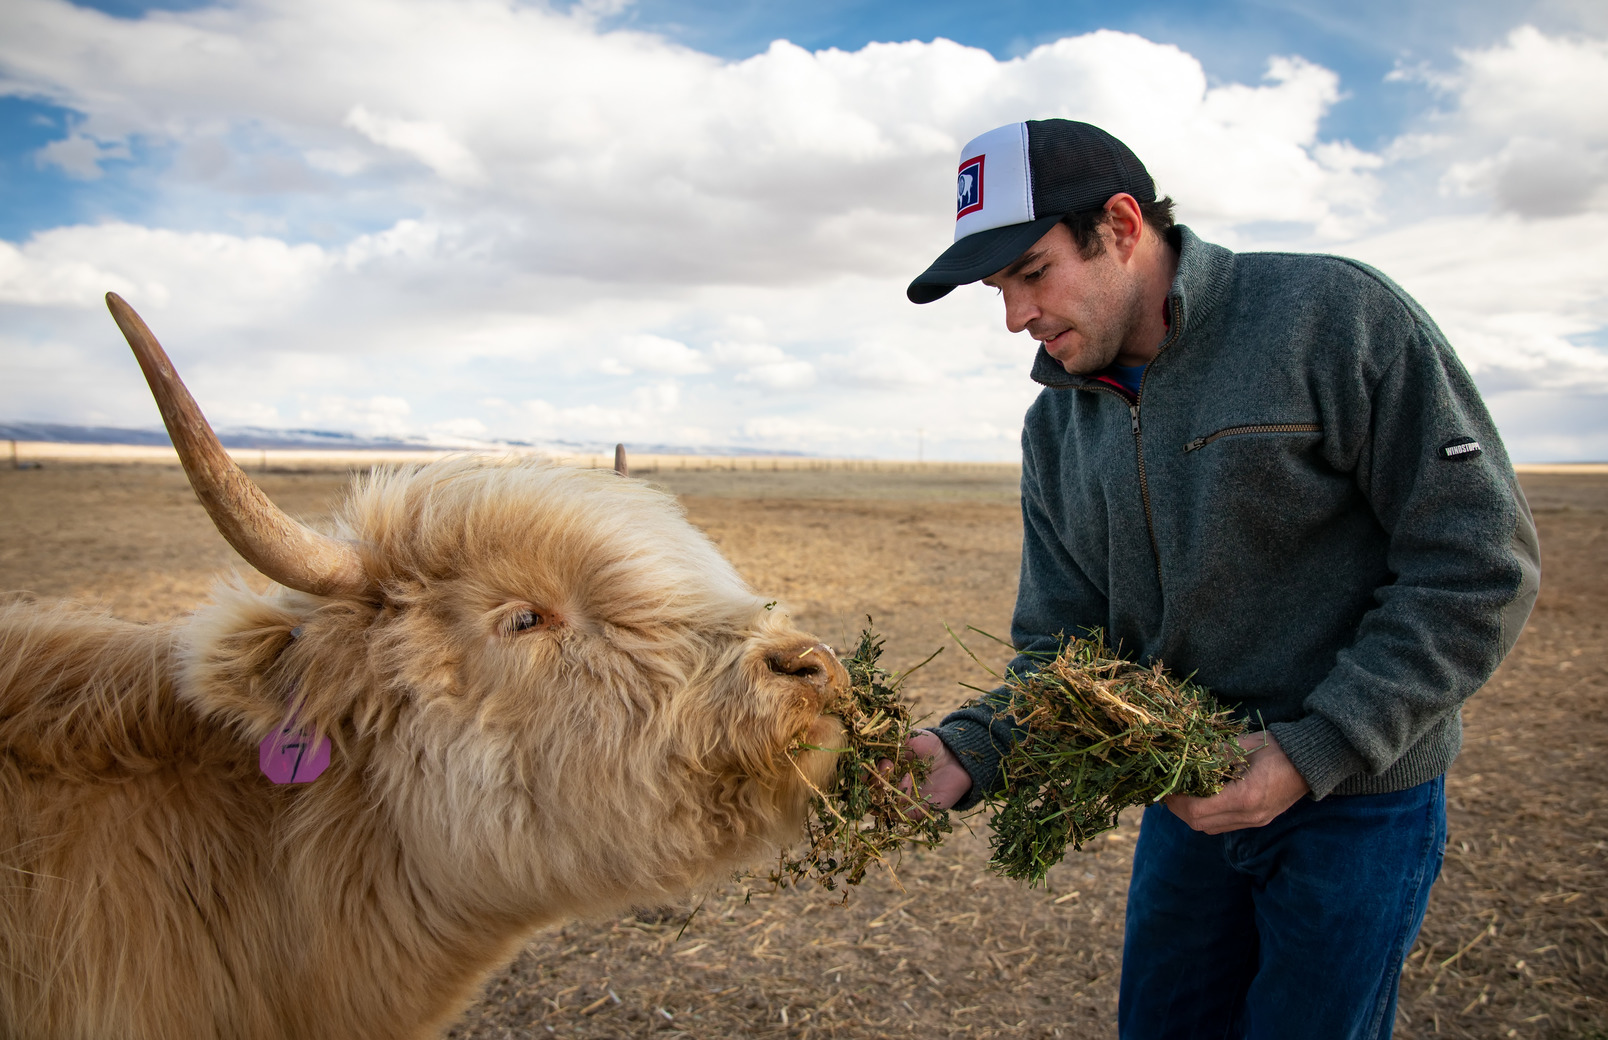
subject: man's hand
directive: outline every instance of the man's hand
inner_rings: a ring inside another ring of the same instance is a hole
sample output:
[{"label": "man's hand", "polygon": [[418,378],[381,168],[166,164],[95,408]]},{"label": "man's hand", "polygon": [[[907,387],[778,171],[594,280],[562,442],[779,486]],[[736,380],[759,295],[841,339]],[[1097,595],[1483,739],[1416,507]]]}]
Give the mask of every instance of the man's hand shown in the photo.
[{"label": "man's hand", "polygon": [[[908,739],[906,746],[910,753],[929,762],[928,778],[921,785],[920,793],[925,804],[940,810],[950,808],[965,796],[972,784],[970,775],[954,755],[931,730],[919,730]],[[898,787],[907,794],[912,793],[912,779],[908,772],[899,781]],[[926,814],[919,805],[913,805],[904,813],[912,819],[919,819]],[[884,760],[878,765],[888,775],[894,767],[890,760]]]},{"label": "man's hand", "polygon": [[1248,768],[1240,778],[1228,784],[1216,795],[1206,798],[1174,794],[1164,800],[1168,808],[1193,829],[1210,834],[1265,826],[1309,792],[1309,787],[1270,734],[1264,731],[1240,737],[1240,744],[1248,753]]}]

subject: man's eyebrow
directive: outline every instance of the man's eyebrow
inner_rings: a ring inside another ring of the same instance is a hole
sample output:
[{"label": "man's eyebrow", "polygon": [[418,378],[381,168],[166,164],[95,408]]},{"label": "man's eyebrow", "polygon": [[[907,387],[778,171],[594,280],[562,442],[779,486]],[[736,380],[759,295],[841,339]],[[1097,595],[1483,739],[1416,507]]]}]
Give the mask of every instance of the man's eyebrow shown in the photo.
[{"label": "man's eyebrow", "polygon": [[1026,267],[1038,261],[1044,255],[1042,250],[1032,249],[1022,255],[1008,267],[987,279],[982,280],[984,284],[991,284],[991,278],[1008,278],[1014,276]]}]

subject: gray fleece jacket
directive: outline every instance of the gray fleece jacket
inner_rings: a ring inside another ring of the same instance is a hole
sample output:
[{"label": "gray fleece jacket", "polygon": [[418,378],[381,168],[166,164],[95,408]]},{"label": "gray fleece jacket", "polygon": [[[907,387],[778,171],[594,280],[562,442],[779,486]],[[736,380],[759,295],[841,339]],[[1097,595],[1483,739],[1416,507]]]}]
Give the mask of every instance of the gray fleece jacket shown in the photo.
[{"label": "gray fleece jacket", "polygon": [[[1403,290],[1364,264],[1336,257],[1274,253],[1234,254],[1179,227],[1172,235],[1181,259],[1168,299],[1170,333],[1143,378],[1136,404],[1101,380],[1069,375],[1040,347],[1031,376],[1046,387],[1026,414],[1022,443],[1023,551],[1012,635],[1017,673],[1030,671],[1068,635],[1101,626],[1124,656],[1194,678],[1248,718],[1264,722],[1317,797],[1400,790],[1443,774],[1461,748],[1461,703],[1482,685],[1516,640],[1538,594],[1539,552],[1533,521],[1499,437],[1471,380],[1434,322]],[[974,778],[964,809],[998,785],[1000,755],[1018,735],[998,690],[946,717],[936,731]]]}]

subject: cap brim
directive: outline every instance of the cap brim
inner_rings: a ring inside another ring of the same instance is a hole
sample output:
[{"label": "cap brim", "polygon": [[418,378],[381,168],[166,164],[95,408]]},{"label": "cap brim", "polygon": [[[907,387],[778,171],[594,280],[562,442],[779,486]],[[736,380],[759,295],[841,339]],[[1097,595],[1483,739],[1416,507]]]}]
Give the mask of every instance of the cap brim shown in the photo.
[{"label": "cap brim", "polygon": [[1059,214],[1023,223],[1004,226],[974,233],[955,242],[924,272],[909,285],[906,296],[913,303],[922,304],[936,300],[946,295],[957,285],[971,283],[1002,270],[1040,239],[1062,219]]}]

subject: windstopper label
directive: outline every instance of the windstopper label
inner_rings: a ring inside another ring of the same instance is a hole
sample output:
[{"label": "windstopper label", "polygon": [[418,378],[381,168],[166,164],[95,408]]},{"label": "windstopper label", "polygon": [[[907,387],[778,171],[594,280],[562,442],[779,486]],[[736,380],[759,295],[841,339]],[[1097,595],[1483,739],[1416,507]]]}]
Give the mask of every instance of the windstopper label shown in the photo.
[{"label": "windstopper label", "polygon": [[1478,441],[1471,437],[1459,437],[1448,442],[1440,448],[1440,452],[1443,458],[1452,461],[1463,461],[1477,457],[1483,453]]}]

